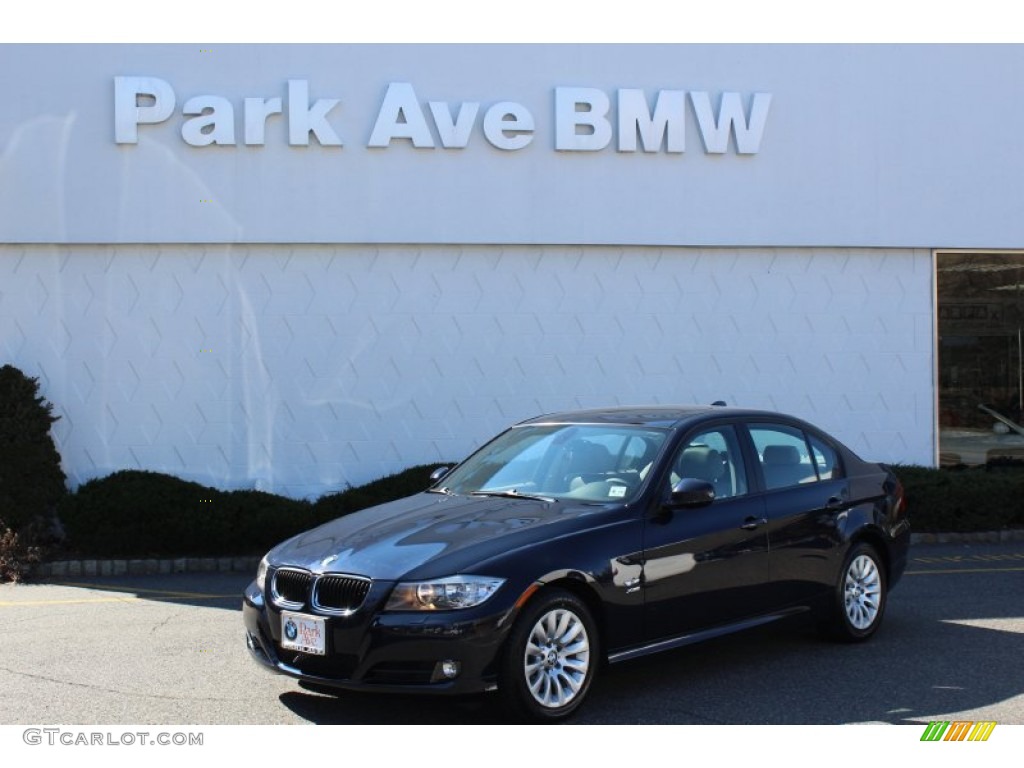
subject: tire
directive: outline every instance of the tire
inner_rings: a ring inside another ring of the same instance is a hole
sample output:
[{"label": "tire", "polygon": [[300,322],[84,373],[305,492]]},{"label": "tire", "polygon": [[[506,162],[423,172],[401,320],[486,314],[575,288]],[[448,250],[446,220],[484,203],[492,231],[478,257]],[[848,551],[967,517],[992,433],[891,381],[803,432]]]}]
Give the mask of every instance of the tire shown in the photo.
[{"label": "tire", "polygon": [[878,630],[883,618],[887,600],[887,583],[884,565],[876,549],[869,544],[862,542],[853,546],[847,555],[840,571],[833,598],[833,614],[828,626],[829,632],[834,639],[844,642],[860,642],[868,640]]},{"label": "tire", "polygon": [[599,638],[593,618],[583,601],[571,593],[563,590],[552,589],[540,592],[526,606],[516,621],[506,643],[499,673],[499,691],[509,712],[517,719],[551,722],[568,717],[583,703],[593,681],[600,659]]}]

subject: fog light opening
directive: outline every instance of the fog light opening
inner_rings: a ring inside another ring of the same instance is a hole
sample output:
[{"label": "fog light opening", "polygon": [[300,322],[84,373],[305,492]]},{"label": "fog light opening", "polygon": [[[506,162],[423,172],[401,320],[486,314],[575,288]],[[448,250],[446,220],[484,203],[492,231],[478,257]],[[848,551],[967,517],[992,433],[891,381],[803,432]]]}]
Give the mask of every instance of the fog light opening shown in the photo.
[{"label": "fog light opening", "polygon": [[456,678],[461,672],[461,662],[454,660],[444,660],[437,663],[434,674],[434,680],[451,680]]}]

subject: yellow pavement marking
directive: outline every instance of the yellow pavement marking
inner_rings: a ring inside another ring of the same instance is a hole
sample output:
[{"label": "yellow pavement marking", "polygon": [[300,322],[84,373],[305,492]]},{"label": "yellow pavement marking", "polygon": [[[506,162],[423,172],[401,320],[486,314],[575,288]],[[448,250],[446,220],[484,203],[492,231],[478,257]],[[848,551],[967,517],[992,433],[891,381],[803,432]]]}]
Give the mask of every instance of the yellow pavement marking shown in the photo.
[{"label": "yellow pavement marking", "polygon": [[962,555],[915,557],[910,559],[913,563],[949,563],[972,562],[986,562],[1009,561],[1024,560],[1024,553],[1001,553],[999,554],[980,554]]},{"label": "yellow pavement marking", "polygon": [[1007,568],[965,568],[924,570],[912,571],[905,571],[904,575],[950,574],[967,573],[1011,572],[1024,572],[1024,567],[1009,567]]}]

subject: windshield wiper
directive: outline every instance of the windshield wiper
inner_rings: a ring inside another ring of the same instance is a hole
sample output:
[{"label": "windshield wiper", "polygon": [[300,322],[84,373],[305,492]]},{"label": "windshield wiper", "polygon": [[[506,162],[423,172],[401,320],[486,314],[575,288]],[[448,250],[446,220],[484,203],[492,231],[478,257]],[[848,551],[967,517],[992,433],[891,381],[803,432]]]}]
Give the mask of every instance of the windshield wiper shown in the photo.
[{"label": "windshield wiper", "polygon": [[481,490],[470,492],[471,496],[495,497],[524,499],[542,501],[548,503],[554,503],[556,499],[549,497],[535,494],[521,493],[515,489],[508,489],[510,490],[492,491]]},{"label": "windshield wiper", "polygon": [[441,494],[445,495],[452,496],[456,495],[450,489],[446,487],[440,488],[430,488],[425,491],[428,493]]}]

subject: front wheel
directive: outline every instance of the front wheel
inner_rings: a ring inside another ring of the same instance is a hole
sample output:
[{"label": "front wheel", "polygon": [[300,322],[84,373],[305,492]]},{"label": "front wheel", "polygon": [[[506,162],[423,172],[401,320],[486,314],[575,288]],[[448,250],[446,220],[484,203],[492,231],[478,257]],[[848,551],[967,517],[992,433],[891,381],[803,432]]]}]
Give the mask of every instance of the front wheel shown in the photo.
[{"label": "front wheel", "polygon": [[515,623],[505,649],[499,681],[499,690],[513,715],[531,720],[552,721],[567,717],[581,705],[592,683],[599,661],[598,636],[594,622],[586,605],[572,593],[561,590],[550,590],[538,594],[526,607]]},{"label": "front wheel", "polygon": [[886,603],[887,587],[884,566],[875,548],[868,544],[861,542],[852,547],[844,561],[834,596],[834,612],[830,627],[832,636],[842,641],[855,642],[867,640],[876,632],[882,620]]}]

